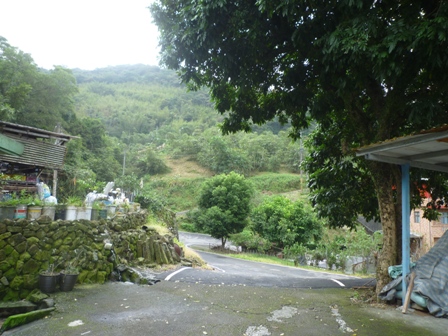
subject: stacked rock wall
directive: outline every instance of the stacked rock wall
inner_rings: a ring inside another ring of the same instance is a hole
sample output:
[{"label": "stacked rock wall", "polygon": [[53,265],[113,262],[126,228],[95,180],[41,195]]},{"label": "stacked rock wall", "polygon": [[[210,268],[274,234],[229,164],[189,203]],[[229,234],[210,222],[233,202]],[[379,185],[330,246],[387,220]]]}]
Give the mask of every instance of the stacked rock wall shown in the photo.
[{"label": "stacked rock wall", "polygon": [[45,215],[33,221],[22,219],[0,221],[0,301],[9,301],[23,299],[34,289],[38,288],[38,276],[40,272],[53,268],[57,272],[70,265],[77,267],[80,273],[78,277],[78,283],[103,283],[107,281],[118,264],[132,264],[149,265],[175,263],[180,261],[178,254],[174,252],[173,238],[169,236],[162,236],[146,228],[147,216],[146,210],[111,219],[95,221],[83,220],[68,221],[62,220],[53,221]]}]

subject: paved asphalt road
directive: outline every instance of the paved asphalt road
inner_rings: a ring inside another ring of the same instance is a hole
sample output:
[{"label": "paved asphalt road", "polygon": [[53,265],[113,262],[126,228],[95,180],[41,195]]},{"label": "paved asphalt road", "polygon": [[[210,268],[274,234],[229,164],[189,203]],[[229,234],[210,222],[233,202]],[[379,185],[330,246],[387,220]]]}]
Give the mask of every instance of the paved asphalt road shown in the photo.
[{"label": "paved asphalt road", "polygon": [[[306,270],[301,268],[282,266],[248,261],[227,257],[222,255],[198,251],[202,258],[211,266],[216,270],[206,272],[206,271],[190,268],[183,268],[175,272],[169,272],[158,275],[158,278],[162,280],[209,284],[244,285],[263,287],[310,288],[347,288],[360,287],[368,284],[371,286],[375,284],[373,277],[369,279],[318,271]],[[220,241],[203,234],[185,233],[181,232],[179,235],[180,240],[187,246],[205,246],[220,244]]]},{"label": "paved asphalt road", "polygon": [[[331,275],[327,273],[305,272],[297,269],[262,264],[252,284],[239,284],[240,278],[254,273],[254,264],[247,262],[231,267],[222,256],[203,254],[206,259],[217,267],[215,271],[198,270],[194,273],[185,270],[157,275],[166,279],[152,286],[127,283],[109,282],[103,285],[77,285],[72,292],[59,292],[52,294],[56,309],[49,317],[6,331],[3,336],[123,336],[144,336],[148,335],[187,336],[211,335],[216,336],[324,336],[328,335],[409,336],[430,336],[447,335],[448,319],[439,319],[418,312],[403,314],[393,306],[372,305],[359,303],[357,290],[347,289],[356,278]],[[289,287],[284,282],[282,272],[290,273],[292,285],[301,283],[314,285],[320,289]],[[331,279],[336,279],[346,286],[341,286]],[[323,288],[331,285],[336,288]],[[231,264],[236,265],[232,259]]]}]

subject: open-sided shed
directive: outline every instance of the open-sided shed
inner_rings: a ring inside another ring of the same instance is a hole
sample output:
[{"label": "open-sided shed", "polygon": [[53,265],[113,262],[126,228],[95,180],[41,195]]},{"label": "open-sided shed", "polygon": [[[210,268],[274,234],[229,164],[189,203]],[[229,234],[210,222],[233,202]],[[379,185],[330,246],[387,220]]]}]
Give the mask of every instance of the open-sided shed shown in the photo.
[{"label": "open-sided shed", "polygon": [[357,156],[364,156],[365,159],[400,165],[402,172],[402,259],[403,282],[402,280],[403,293],[406,293],[406,276],[410,271],[410,176],[409,178],[410,167],[415,167],[430,170],[448,173],[448,125],[443,126],[420,132],[420,133],[389,140],[360,148],[357,152]]},{"label": "open-sided shed", "polygon": [[[25,176],[38,175],[45,169],[57,171],[63,167],[66,151],[66,143],[71,139],[76,137],[58,132],[54,132],[23,125],[0,121],[0,172],[8,176],[20,175]],[[11,180],[10,182],[6,177],[6,184],[1,187],[5,190],[32,190],[35,186],[35,180],[26,178],[22,181]]]}]

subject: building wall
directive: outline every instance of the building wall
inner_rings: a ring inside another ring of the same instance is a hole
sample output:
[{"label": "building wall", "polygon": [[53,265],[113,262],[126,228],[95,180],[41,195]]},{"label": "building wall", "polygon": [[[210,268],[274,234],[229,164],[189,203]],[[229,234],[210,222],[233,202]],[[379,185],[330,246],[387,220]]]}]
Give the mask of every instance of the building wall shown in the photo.
[{"label": "building wall", "polygon": [[440,238],[448,228],[448,224],[442,224],[442,214],[448,212],[448,209],[444,209],[440,210],[441,215],[437,221],[430,221],[424,218],[423,217],[424,209],[416,209],[411,211],[410,221],[410,225],[411,233],[413,233],[421,236],[420,256],[428,252]]}]

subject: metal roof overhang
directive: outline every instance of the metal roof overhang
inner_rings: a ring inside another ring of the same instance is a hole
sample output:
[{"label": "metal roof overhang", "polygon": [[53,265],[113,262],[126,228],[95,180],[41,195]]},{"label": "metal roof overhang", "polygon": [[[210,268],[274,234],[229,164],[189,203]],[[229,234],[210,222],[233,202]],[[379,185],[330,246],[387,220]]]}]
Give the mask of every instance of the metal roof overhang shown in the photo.
[{"label": "metal roof overhang", "polygon": [[406,275],[410,273],[410,171],[410,167],[422,168],[424,169],[448,173],[448,124],[441,127],[423,131],[418,134],[406,136],[359,148],[356,152],[356,156],[363,156],[368,160],[378,161],[387,163],[400,165],[402,173],[402,270],[403,275],[402,282],[403,293],[407,292]]},{"label": "metal roof overhang", "polygon": [[432,130],[420,134],[412,135],[390,140],[384,142],[363,147],[357,150],[356,155],[361,156],[368,160],[378,161],[388,163],[401,165],[408,164],[413,167],[448,173],[448,130],[445,126],[442,131]]}]

